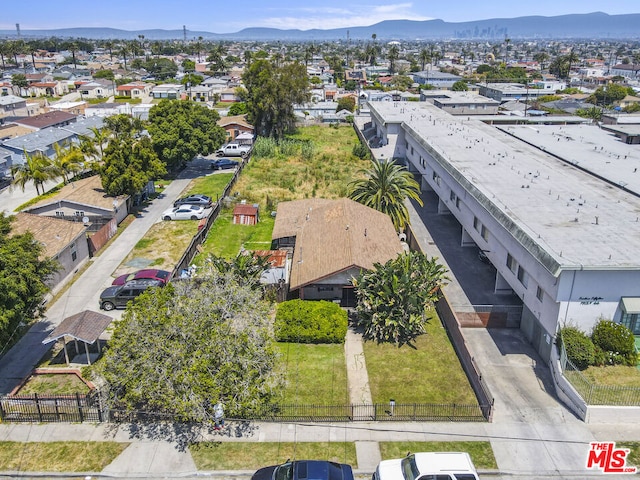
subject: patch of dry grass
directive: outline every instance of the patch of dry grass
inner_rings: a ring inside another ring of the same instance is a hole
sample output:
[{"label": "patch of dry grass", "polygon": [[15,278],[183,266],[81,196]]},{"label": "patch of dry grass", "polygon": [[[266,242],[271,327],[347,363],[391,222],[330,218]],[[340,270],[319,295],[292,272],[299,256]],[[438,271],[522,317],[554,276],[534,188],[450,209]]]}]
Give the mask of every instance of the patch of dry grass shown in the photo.
[{"label": "patch of dry grass", "polygon": [[136,270],[136,268],[126,267],[127,263],[135,259],[144,259],[149,261],[149,267],[167,270],[171,271],[178,262],[197,231],[199,220],[182,220],[178,221],[164,221],[154,224],[142,240],[138,242],[124,260],[115,274],[121,274]]},{"label": "patch of dry grass", "polygon": [[70,373],[68,374],[43,374],[33,375],[19,391],[17,395],[33,395],[34,393],[48,395],[74,395],[75,393],[84,394],[88,394],[90,390],[88,386],[75,374]]}]

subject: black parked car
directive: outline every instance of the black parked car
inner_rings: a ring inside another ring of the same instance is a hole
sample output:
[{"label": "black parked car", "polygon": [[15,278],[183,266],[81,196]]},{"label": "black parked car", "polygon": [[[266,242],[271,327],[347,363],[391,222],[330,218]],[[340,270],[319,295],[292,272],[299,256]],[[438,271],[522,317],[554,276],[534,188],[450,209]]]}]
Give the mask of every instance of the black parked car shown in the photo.
[{"label": "black parked car", "polygon": [[180,198],[174,202],[174,207],[176,207],[187,204],[192,205],[202,206],[204,208],[210,208],[212,204],[212,200],[209,196],[201,194],[193,194],[188,196]]},{"label": "black parked car", "polygon": [[108,287],[101,293],[99,305],[101,309],[109,311],[119,307],[126,307],[127,303],[141,294],[150,287],[160,287],[164,285],[164,281],[157,279],[140,279],[130,281],[122,285]]},{"label": "black parked car", "polygon": [[289,461],[281,465],[265,467],[260,469],[254,473],[251,480],[306,480],[310,479],[317,480],[354,480],[353,471],[350,465],[326,461],[314,460],[299,460],[297,461]]},{"label": "black parked car", "polygon": [[228,169],[234,168],[238,166],[239,162],[235,160],[232,160],[228,158],[221,158],[211,162],[211,168],[215,170]]}]

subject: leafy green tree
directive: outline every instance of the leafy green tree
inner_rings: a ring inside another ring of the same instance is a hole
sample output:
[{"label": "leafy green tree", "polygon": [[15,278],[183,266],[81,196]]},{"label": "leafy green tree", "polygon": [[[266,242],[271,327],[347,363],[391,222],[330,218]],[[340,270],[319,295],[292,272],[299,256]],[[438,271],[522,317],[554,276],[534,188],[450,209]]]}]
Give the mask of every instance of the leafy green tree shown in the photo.
[{"label": "leafy green tree", "polygon": [[189,74],[184,75],[180,82],[184,85],[188,84],[189,82],[190,86],[195,86],[200,84],[203,82],[204,78],[203,76],[192,73],[187,73]]},{"label": "leafy green tree", "polygon": [[379,342],[392,342],[398,345],[409,342],[417,336],[424,333],[427,320],[427,311],[433,307],[433,303],[438,297],[441,286],[447,281],[446,270],[434,257],[430,259],[420,251],[410,251],[402,254],[384,264],[376,263],[373,270],[363,273],[353,282],[356,289],[357,301],[357,323],[364,328],[364,337]]},{"label": "leafy green tree", "polygon": [[468,86],[466,81],[462,80],[457,80],[452,86],[452,91],[468,91]]},{"label": "leafy green tree", "polygon": [[336,112],[338,112],[342,110],[347,110],[352,113],[355,109],[356,103],[354,97],[350,96],[346,97],[342,97],[338,100],[337,105]]},{"label": "leafy green tree", "polygon": [[117,115],[113,115],[105,118],[104,123],[108,132],[112,133],[115,137],[128,136],[138,136],[144,129],[144,122],[138,118],[123,114],[119,114]]},{"label": "leafy green tree", "polygon": [[158,178],[166,173],[165,165],[158,157],[152,146],[150,138],[146,136],[136,138],[127,135],[123,135],[110,140],[103,157],[103,164],[99,170],[104,190],[109,195],[133,195],[141,191],[146,185],[150,181]]},{"label": "leafy green tree", "polygon": [[115,75],[113,71],[108,69],[102,69],[97,71],[93,74],[93,78],[98,79],[103,79],[112,80],[112,82],[115,78]]},{"label": "leafy green tree", "polygon": [[628,95],[633,95],[634,93],[632,88],[617,84],[612,83],[597,88],[595,92],[586,100],[602,106],[610,105],[625,98]]},{"label": "leafy green tree", "polygon": [[52,165],[51,160],[41,152],[37,152],[32,155],[24,151],[23,154],[26,163],[12,166],[13,184],[18,185],[24,191],[26,184],[32,182],[34,183],[38,195],[44,192],[44,183],[49,180],[55,178],[55,174]]},{"label": "leafy green tree", "polygon": [[115,329],[105,356],[95,368],[95,375],[104,379],[108,388],[108,406],[129,412],[139,410],[171,415],[175,421],[213,424],[213,407],[219,400],[225,404],[227,416],[248,417],[269,409],[282,381],[277,369],[277,355],[274,343],[268,304],[260,300],[260,292],[238,283],[232,274],[221,274],[213,267],[205,267],[192,279],[172,283],[163,288],[151,288],[130,304]]},{"label": "leafy green tree", "polygon": [[423,205],[420,195],[420,188],[410,172],[403,166],[391,161],[387,162],[383,161],[373,160],[371,168],[362,172],[367,176],[363,179],[351,182],[349,198],[357,202],[389,215],[397,231],[401,231],[409,222],[409,214],[404,201],[409,198],[414,199],[419,205]]},{"label": "leafy green tree", "polygon": [[11,82],[14,87],[23,88],[24,88],[28,87],[29,83],[27,80],[25,75],[20,73],[16,73],[18,74],[13,74],[11,78]]},{"label": "leafy green tree", "polygon": [[156,78],[160,80],[166,80],[164,79],[174,78],[178,70],[178,66],[171,60],[167,58],[154,58],[144,62],[144,68],[152,75]]},{"label": "leafy green tree", "polygon": [[230,106],[228,111],[228,115],[232,116],[235,115],[243,115],[248,113],[247,103],[243,102],[235,102]]},{"label": "leafy green tree", "polygon": [[270,263],[268,257],[254,255],[246,251],[230,260],[211,255],[207,258],[206,263],[210,265],[223,275],[229,273],[233,275],[235,279],[239,284],[253,288],[261,288],[260,280],[262,273],[270,267]]},{"label": "leafy green tree", "polygon": [[198,155],[207,155],[215,151],[225,141],[226,133],[223,128],[217,125],[219,118],[218,113],[194,102],[187,102],[176,100],[164,100],[150,109],[148,130],[153,140],[153,146],[159,158],[171,169],[185,164]]},{"label": "leafy green tree", "polygon": [[0,211],[0,268],[0,345],[4,346],[18,326],[29,322],[35,317],[43,313],[43,299],[49,288],[45,282],[58,270],[59,264],[53,260],[44,256],[45,246],[35,241],[31,233],[16,235],[11,235],[11,223],[14,217],[8,217]]},{"label": "leafy green tree", "polygon": [[191,72],[195,71],[195,62],[191,60],[187,59],[185,59],[181,64],[185,72]]},{"label": "leafy green tree", "polygon": [[295,118],[293,110],[294,104],[307,102],[310,97],[307,87],[307,78],[306,69],[302,63],[290,63],[280,67],[265,59],[258,59],[253,61],[251,65],[242,76],[247,92],[248,121],[255,126],[258,135],[268,137],[282,138],[286,132],[291,130],[295,124]]},{"label": "leafy green tree", "polygon": [[600,108],[595,106],[585,109],[578,109],[575,113],[579,116],[583,118],[587,118],[591,119],[596,122],[602,120],[603,110]]}]

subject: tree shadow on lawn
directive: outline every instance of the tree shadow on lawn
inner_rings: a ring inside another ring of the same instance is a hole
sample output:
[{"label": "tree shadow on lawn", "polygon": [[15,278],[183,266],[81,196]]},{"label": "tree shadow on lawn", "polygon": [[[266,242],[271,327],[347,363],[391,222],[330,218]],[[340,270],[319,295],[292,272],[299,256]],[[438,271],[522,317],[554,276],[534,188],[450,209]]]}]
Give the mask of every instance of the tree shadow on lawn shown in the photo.
[{"label": "tree shadow on lawn", "polygon": [[167,441],[175,443],[178,451],[186,451],[190,445],[206,441],[210,442],[221,436],[240,438],[253,436],[259,427],[248,421],[234,421],[227,423],[223,430],[215,430],[213,425],[172,423],[166,422],[144,423],[114,423],[107,425],[106,434],[114,437],[121,431],[127,432],[130,439],[135,440]]}]

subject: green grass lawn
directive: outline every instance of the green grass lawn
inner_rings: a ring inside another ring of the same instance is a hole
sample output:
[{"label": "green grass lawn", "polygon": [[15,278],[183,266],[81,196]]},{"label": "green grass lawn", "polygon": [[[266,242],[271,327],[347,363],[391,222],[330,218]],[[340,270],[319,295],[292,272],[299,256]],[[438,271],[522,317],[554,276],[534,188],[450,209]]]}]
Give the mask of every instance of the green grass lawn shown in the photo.
[{"label": "green grass lawn", "polygon": [[271,246],[271,236],[274,224],[274,219],[269,216],[261,216],[259,222],[255,225],[245,225],[233,224],[232,209],[225,209],[218,217],[210,230],[203,247],[202,257],[211,254],[228,259],[235,258],[243,245],[246,250],[269,250]]},{"label": "green grass lawn", "polygon": [[497,469],[497,464],[490,443],[485,441],[463,441],[457,442],[379,442],[381,457],[384,460],[404,457],[409,452],[413,453],[420,452],[468,452],[474,464],[477,469]]},{"label": "green grass lawn", "polygon": [[379,344],[369,341],[364,344],[365,359],[368,372],[373,403],[385,403],[394,398],[397,404],[406,403],[464,404],[477,405],[477,400],[446,333],[436,313],[432,311],[425,333],[416,339],[414,348],[408,345],[398,347],[393,344]]},{"label": "green grass lawn", "polygon": [[354,443],[332,442],[302,442],[292,443],[280,442],[276,443],[266,442],[239,443],[223,442],[203,442],[190,445],[190,451],[196,466],[198,470],[253,470],[266,466],[284,463],[287,459],[318,459],[350,464],[353,468],[357,468],[357,461]]},{"label": "green grass lawn", "polygon": [[343,344],[313,344],[279,343],[278,347],[282,355],[281,359],[286,377],[286,385],[281,403],[286,405],[303,404],[345,405],[349,404],[345,358]]},{"label": "green grass lawn", "polygon": [[221,196],[225,188],[233,176],[233,173],[220,173],[212,174],[214,173],[201,177],[200,177],[193,180],[182,193],[183,197],[185,195],[198,193],[210,196],[214,202]]},{"label": "green grass lawn", "polygon": [[112,442],[0,442],[0,471],[17,471],[74,472],[88,472],[92,471],[99,472],[116,458],[129,444]]}]

